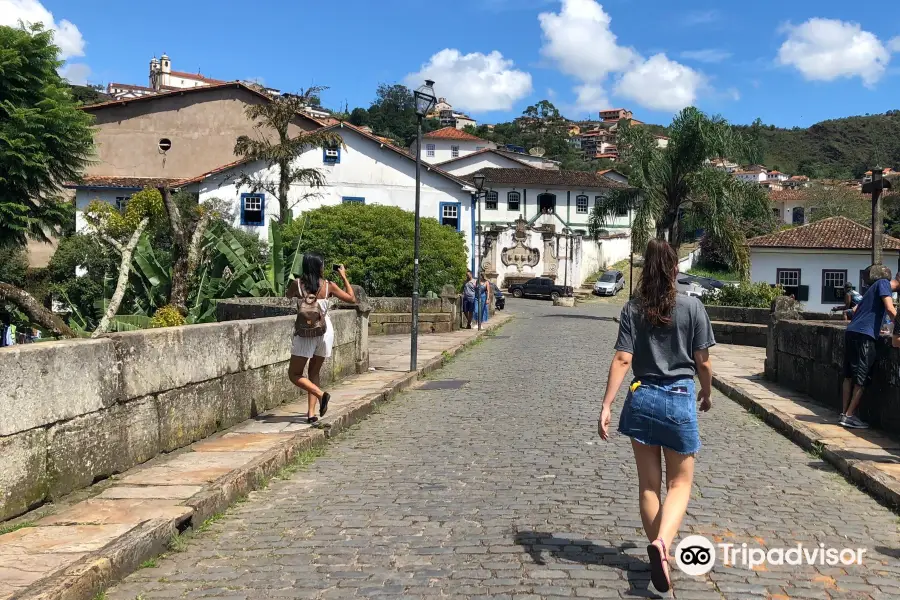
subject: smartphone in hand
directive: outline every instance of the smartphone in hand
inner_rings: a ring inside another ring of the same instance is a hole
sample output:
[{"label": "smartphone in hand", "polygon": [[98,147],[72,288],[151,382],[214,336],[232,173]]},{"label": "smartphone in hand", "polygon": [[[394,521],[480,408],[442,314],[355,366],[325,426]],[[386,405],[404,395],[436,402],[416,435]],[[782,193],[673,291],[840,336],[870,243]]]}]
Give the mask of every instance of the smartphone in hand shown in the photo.
[{"label": "smartphone in hand", "polygon": [[340,271],[341,264],[333,264],[333,272],[337,273],[338,272]]}]

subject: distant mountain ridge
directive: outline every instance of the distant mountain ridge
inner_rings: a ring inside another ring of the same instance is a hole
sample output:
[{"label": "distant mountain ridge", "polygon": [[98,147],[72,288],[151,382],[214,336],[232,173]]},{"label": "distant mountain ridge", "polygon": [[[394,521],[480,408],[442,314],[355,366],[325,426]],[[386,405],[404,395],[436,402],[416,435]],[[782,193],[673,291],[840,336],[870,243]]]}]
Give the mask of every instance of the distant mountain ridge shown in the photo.
[{"label": "distant mountain ridge", "polygon": [[758,140],[760,153],[766,166],[793,175],[806,175],[812,178],[833,178],[842,179],[859,178],[874,166],[900,168],[900,110],[893,110],[883,114],[847,117],[823,121],[806,128],[785,129],[758,123],[748,126],[734,126],[740,131]]}]

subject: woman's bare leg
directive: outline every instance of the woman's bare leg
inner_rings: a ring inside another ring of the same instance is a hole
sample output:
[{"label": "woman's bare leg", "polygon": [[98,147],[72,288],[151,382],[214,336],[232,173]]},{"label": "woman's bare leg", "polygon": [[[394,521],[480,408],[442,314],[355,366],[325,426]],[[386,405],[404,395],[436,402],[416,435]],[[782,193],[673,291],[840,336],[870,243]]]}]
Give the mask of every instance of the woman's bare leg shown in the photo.
[{"label": "woman's bare leg", "polygon": [[289,364],[289,380],[296,386],[308,392],[308,416],[315,416],[315,407],[316,399],[321,398],[323,393],[321,389],[308,378],[303,376],[303,374],[308,358],[297,356],[292,355]]},{"label": "woman's bare leg", "polygon": [[648,539],[652,541],[659,537],[660,519],[661,513],[660,509],[661,503],[660,496],[661,492],[662,472],[660,447],[656,446],[645,445],[632,439],[632,445],[638,472],[639,484],[639,498],[641,518]]},{"label": "woman's bare leg", "polygon": [[694,473],[695,459],[693,455],[686,455],[667,449],[663,449],[665,458],[666,468],[667,494],[660,513],[658,537],[664,541],[667,549],[671,548],[672,543],[682,523],[690,498]]},{"label": "woman's bare leg", "polygon": [[318,390],[319,394],[314,394],[310,391],[308,395],[309,407],[309,415],[314,415],[315,411],[316,401],[322,398],[324,392],[319,388],[320,380],[320,372],[325,360],[324,357],[314,355],[310,360],[308,371],[308,378],[313,385]]}]

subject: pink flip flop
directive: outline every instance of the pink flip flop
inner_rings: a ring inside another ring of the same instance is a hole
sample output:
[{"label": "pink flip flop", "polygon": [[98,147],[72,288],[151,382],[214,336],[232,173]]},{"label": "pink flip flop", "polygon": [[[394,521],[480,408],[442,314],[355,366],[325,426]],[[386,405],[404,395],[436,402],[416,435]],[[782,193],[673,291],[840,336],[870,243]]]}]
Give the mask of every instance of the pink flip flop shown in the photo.
[{"label": "pink flip flop", "polygon": [[[666,569],[666,564],[668,561],[668,555],[665,543],[660,537],[647,547],[648,556],[650,560],[651,576],[651,581],[658,592],[665,593],[671,589],[671,581]],[[655,543],[660,542],[661,550]]]}]

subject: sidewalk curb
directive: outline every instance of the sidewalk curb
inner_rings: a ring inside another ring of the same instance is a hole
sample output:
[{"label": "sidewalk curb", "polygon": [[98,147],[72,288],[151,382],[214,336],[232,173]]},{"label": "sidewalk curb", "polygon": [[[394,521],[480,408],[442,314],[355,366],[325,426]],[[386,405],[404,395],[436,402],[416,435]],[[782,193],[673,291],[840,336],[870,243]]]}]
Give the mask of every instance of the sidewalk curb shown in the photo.
[{"label": "sidewalk curb", "polygon": [[450,360],[482,339],[490,332],[510,322],[514,317],[509,316],[489,323],[471,339],[451,347],[415,371],[411,372],[379,391],[365,396],[347,411],[338,416],[322,421],[331,424],[330,428],[303,431],[263,454],[243,467],[227,473],[184,503],[193,510],[190,515],[180,520],[149,520],[140,523],[99,550],[90,553],[61,571],[32,584],[15,597],[21,600],[91,600],[111,585],[137,570],[142,563],[165,552],[171,538],[177,533],[199,525],[212,516],[225,510],[236,500],[261,487],[301,452],[326,445],[329,439],[343,432],[363,420],[379,406],[390,401],[424,377],[440,369]]},{"label": "sidewalk curb", "polygon": [[850,459],[841,455],[842,449],[832,444],[824,443],[816,432],[793,417],[773,407],[765,405],[749,394],[714,374],[713,379],[713,386],[726,396],[739,404],[750,412],[762,418],[764,422],[807,451],[816,454],[834,467],[849,480],[859,486],[876,499],[896,512],[900,512],[900,485],[879,471],[871,461]]}]

